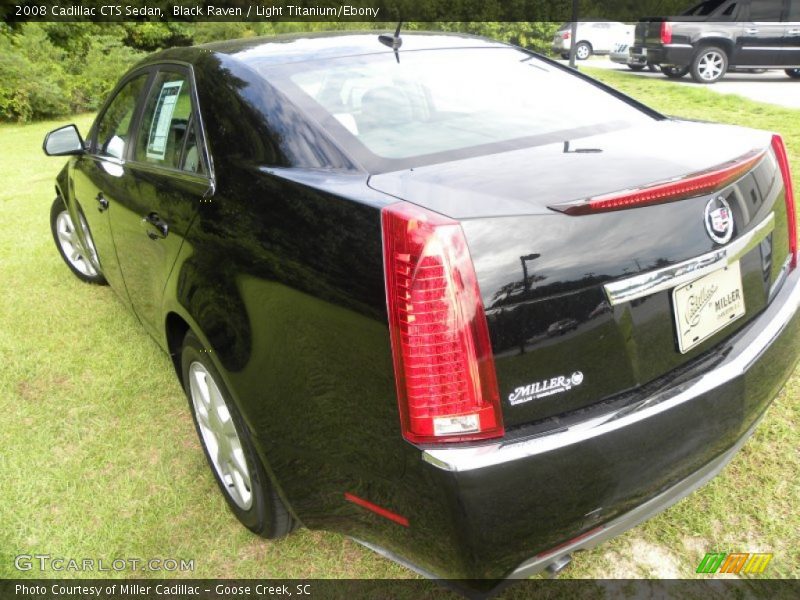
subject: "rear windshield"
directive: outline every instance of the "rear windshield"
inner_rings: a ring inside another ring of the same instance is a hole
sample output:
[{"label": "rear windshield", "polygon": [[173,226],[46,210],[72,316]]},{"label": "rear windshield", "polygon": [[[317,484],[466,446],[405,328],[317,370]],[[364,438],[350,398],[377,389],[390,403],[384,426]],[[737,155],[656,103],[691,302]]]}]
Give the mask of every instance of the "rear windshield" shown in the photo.
[{"label": "rear windshield", "polygon": [[386,53],[293,64],[282,71],[270,72],[268,79],[311,114],[334,138],[362,162],[384,161],[382,171],[394,166],[409,166],[555,141],[566,141],[606,131],[624,128],[653,117],[587,82],[524,52],[508,48],[401,52],[398,61],[393,53]]}]

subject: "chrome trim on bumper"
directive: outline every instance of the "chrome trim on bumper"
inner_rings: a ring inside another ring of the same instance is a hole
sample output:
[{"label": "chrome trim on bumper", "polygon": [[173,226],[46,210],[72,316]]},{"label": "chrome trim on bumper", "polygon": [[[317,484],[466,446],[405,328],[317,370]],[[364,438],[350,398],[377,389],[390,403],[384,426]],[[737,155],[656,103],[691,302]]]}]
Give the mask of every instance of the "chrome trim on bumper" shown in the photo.
[{"label": "chrome trim on bumper", "polygon": [[493,466],[542,454],[603,435],[655,416],[676,406],[689,401],[731,381],[746,372],[750,367],[784,329],[800,307],[800,272],[795,271],[787,278],[784,287],[777,293],[774,301],[754,323],[744,331],[748,343],[739,354],[729,356],[716,368],[688,382],[655,394],[636,403],[591,419],[528,439],[520,441],[462,448],[427,449],[422,452],[422,459],[440,469],[455,472],[461,472]]},{"label": "chrome trim on bumper", "polygon": [[771,213],[755,227],[726,246],[692,259],[673,265],[603,285],[609,304],[614,306],[682,285],[739,260],[764,240],[775,228],[775,215]]}]

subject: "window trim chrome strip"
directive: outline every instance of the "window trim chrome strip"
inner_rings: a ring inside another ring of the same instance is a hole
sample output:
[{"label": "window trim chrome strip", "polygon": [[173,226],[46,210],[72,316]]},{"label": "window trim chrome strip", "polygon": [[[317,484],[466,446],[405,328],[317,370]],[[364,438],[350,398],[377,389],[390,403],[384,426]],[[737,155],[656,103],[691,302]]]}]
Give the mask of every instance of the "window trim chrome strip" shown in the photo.
[{"label": "window trim chrome strip", "polygon": [[604,289],[609,305],[615,306],[679,286],[736,262],[761,243],[775,228],[775,213],[771,213],[751,230],[724,247],[677,264],[605,284]]}]

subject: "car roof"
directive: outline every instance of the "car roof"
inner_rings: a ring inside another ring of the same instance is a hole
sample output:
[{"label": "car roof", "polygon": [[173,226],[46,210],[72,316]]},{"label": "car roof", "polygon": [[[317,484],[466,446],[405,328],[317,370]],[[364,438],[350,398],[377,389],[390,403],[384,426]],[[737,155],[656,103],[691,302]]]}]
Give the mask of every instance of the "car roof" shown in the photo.
[{"label": "car roof", "polygon": [[[394,51],[380,42],[378,36],[384,31],[366,32],[345,31],[283,35],[241,39],[203,44],[194,47],[198,55],[209,52],[228,56],[250,66],[258,65],[259,67],[358,55],[388,53]],[[399,52],[453,48],[491,48],[508,47],[504,43],[460,33],[401,32],[402,45]],[[157,54],[158,59],[169,58],[172,50]],[[185,48],[175,50],[186,56]]]}]

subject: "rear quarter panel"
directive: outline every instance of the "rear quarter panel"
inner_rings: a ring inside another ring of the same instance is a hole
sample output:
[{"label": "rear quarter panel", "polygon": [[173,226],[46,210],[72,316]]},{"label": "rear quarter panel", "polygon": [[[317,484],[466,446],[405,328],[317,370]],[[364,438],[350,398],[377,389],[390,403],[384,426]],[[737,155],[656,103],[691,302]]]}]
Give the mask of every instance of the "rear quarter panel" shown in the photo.
[{"label": "rear quarter panel", "polygon": [[[196,69],[201,107],[216,175],[216,194],[201,204],[167,288],[164,312],[180,314],[202,338],[253,434],[264,462],[293,513],[309,528],[323,527],[369,538],[377,517],[343,500],[347,491],[389,507],[403,469],[405,443],[400,436],[385,301],[379,208],[387,197],[366,187],[366,175],[345,174],[338,193],[325,190],[333,184],[312,172],[305,181],[295,180],[302,169],[285,168],[286,152],[247,97],[258,99],[245,73],[218,62]],[[217,84],[227,78],[228,86]]]}]

